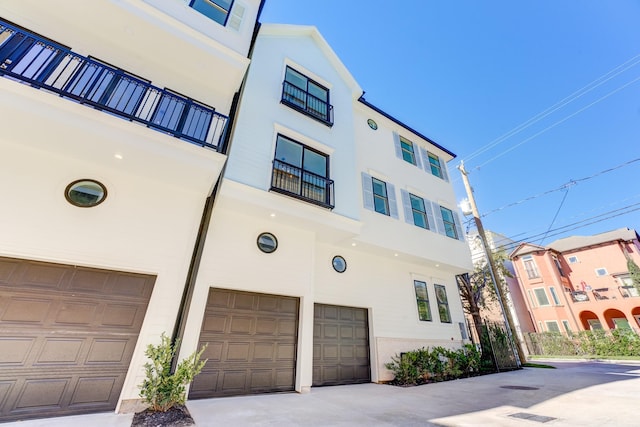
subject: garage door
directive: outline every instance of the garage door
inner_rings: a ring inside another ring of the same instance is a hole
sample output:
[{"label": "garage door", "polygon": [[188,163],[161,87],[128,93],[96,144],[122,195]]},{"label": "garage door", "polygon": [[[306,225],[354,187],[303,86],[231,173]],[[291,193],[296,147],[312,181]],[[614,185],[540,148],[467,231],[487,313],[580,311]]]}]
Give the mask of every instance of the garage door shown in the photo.
[{"label": "garage door", "polygon": [[121,390],[156,277],[56,264],[8,258],[0,258],[0,421],[114,410]]},{"label": "garage door", "polygon": [[336,385],[362,383],[370,382],[370,368],[368,330],[368,315],[366,309],[349,307],[315,304],[314,335],[313,386]]},{"label": "garage door", "polygon": [[189,399],[285,391],[294,391],[299,300],[297,298],[217,289],[210,289],[198,347],[209,344],[202,357],[209,359],[202,372],[196,377],[190,388]]}]

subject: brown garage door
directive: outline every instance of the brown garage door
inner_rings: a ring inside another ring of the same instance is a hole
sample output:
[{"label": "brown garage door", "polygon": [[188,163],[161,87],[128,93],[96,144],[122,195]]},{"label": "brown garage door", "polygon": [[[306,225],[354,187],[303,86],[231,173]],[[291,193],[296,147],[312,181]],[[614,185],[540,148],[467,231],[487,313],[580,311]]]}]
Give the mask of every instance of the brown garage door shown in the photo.
[{"label": "brown garage door", "polygon": [[362,383],[370,382],[370,368],[368,332],[368,317],[366,309],[349,307],[315,304],[314,311],[314,339],[313,386],[336,385]]},{"label": "brown garage door", "polygon": [[198,347],[209,344],[203,356],[209,360],[202,371],[195,379],[190,388],[189,399],[294,390],[299,300],[297,298],[217,289],[211,288],[209,294]]},{"label": "brown garage door", "polygon": [[106,411],[115,409],[156,277],[135,274],[0,257],[0,421]]}]

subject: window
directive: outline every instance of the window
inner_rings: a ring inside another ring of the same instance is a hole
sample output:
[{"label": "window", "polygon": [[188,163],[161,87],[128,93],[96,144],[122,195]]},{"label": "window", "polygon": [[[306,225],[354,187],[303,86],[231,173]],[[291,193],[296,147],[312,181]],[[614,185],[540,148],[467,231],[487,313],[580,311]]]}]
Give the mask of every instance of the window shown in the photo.
[{"label": "window", "polygon": [[546,327],[547,327],[547,331],[552,332],[560,332],[560,329],[558,324],[557,321],[545,321]]},{"label": "window", "polygon": [[577,256],[571,256],[567,258],[567,259],[570,264],[574,264],[579,262],[579,260]]},{"label": "window", "polygon": [[316,119],[330,126],[333,124],[331,114],[332,107],[329,103],[329,90],[323,86],[312,80],[290,67],[286,67],[285,80],[283,84],[282,102],[287,105]]},{"label": "window", "polygon": [[428,155],[430,168],[433,175],[443,179],[443,171],[441,166],[440,159],[435,155],[429,152]]},{"label": "window", "polygon": [[341,273],[345,272],[347,267],[346,260],[341,256],[338,255],[333,257],[332,261],[332,265],[335,271],[339,273]]},{"label": "window", "polygon": [[555,289],[554,287],[549,287],[550,294],[551,294],[554,305],[561,305],[561,304]]},{"label": "window", "polygon": [[398,214],[395,195],[395,187],[391,184],[370,175],[362,171],[363,199],[364,207],[369,210],[377,212],[398,219]]},{"label": "window", "polygon": [[544,288],[535,288],[537,289],[533,289],[533,291],[535,295],[537,300],[538,306],[549,306],[550,304]]},{"label": "window", "polygon": [[77,207],[93,207],[98,205],[104,201],[107,195],[106,187],[101,183],[97,181],[89,179],[83,179],[72,182],[65,188],[65,197],[68,202]]},{"label": "window", "polygon": [[529,289],[527,292],[528,298],[529,296],[529,301],[532,307],[536,307],[537,306],[534,298],[533,295],[532,291]]},{"label": "window", "polygon": [[196,10],[214,21],[224,26],[226,25],[227,18],[234,0],[191,0],[190,5],[194,10]]},{"label": "window", "polygon": [[456,230],[456,224],[453,213],[450,209],[445,208],[441,206],[440,209],[442,217],[445,230],[445,234],[449,237],[456,239],[459,237]]},{"label": "window", "polygon": [[333,181],[328,179],[329,167],[329,157],[313,149],[281,135],[277,135],[276,147],[272,176],[271,189],[278,192],[294,196],[307,201],[327,207],[332,207],[332,191]]},{"label": "window", "polygon": [[565,277],[561,264],[558,258],[554,256],[553,259],[553,261],[557,268],[559,273],[562,277]]},{"label": "window", "polygon": [[597,319],[588,319],[587,321],[591,330],[603,330],[603,328],[601,322]]},{"label": "window", "polygon": [[276,250],[278,245],[277,238],[272,233],[264,232],[259,235],[257,239],[257,245],[260,250],[265,253],[272,253]]},{"label": "window", "polygon": [[595,270],[596,274],[596,276],[600,277],[602,276],[606,276],[608,273],[606,269],[607,268],[599,268]]},{"label": "window", "polygon": [[416,156],[414,151],[414,147],[412,142],[400,136],[400,142],[402,158],[407,162],[416,165]]},{"label": "window", "polygon": [[537,267],[533,258],[531,255],[527,255],[522,257],[522,260],[529,279],[539,278],[539,273],[537,269]]},{"label": "window", "polygon": [[386,183],[382,181],[372,177],[372,181],[374,200],[374,208],[376,212],[381,213],[385,215],[389,215],[389,208],[387,192]]},{"label": "window", "polygon": [[569,324],[568,320],[562,320],[562,323],[564,328],[566,332],[570,334],[571,332],[570,324]]},{"label": "window", "polygon": [[420,321],[431,321],[432,319],[426,282],[414,280],[414,286],[419,317]]},{"label": "window", "polygon": [[437,302],[439,315],[440,317],[440,321],[444,323],[451,323],[451,318],[448,303],[446,289],[443,285],[436,284],[435,287],[436,298]]}]

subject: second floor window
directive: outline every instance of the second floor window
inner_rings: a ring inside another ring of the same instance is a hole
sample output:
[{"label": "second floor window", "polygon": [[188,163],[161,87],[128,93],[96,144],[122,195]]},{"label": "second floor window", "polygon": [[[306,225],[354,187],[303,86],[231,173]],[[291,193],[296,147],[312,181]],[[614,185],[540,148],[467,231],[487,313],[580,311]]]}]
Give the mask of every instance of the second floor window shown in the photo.
[{"label": "second floor window", "polygon": [[385,182],[375,178],[372,178],[372,183],[374,203],[374,208],[376,212],[381,213],[385,215],[389,215],[389,205],[386,184]]},{"label": "second floor window", "polygon": [[287,105],[312,117],[330,126],[332,125],[332,117],[331,113],[332,107],[329,102],[329,90],[306,76],[290,67],[286,67],[285,80],[283,84],[282,102]]},{"label": "second floor window", "polygon": [[440,209],[442,216],[445,230],[445,234],[449,237],[456,239],[460,238],[459,237],[456,230],[456,225],[453,213],[451,210],[444,207],[440,207]]},{"label": "second floor window", "polygon": [[224,26],[226,25],[227,19],[233,3],[233,0],[191,0],[189,6],[216,22]]},{"label": "second floor window", "polygon": [[329,167],[329,157],[313,149],[281,135],[278,135],[276,145],[271,186],[272,190],[294,196],[327,207],[332,207],[331,198],[332,180],[328,179]]},{"label": "second floor window", "polygon": [[433,217],[430,202],[403,189],[401,189],[401,193],[404,211],[405,219],[406,222],[425,229],[432,229],[433,225]]}]

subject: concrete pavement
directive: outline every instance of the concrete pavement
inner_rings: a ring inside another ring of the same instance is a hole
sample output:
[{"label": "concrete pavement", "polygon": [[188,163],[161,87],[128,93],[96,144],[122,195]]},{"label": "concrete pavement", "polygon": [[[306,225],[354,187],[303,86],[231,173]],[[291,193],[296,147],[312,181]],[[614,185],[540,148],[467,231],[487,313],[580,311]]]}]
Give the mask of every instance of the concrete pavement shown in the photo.
[{"label": "concrete pavement", "polygon": [[[640,365],[636,363],[570,362],[545,362],[559,369],[524,368],[520,370],[446,382],[406,388],[375,384],[313,388],[309,394],[288,393],[209,399],[189,401],[187,405],[198,427],[213,426],[233,427],[238,426],[449,426],[564,426],[632,427],[640,425],[637,407],[640,394]],[[7,423],[2,426],[34,427],[38,426],[57,427],[129,427],[133,416],[108,413]]]}]

